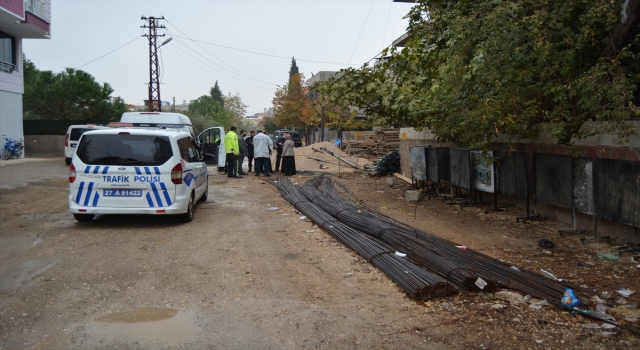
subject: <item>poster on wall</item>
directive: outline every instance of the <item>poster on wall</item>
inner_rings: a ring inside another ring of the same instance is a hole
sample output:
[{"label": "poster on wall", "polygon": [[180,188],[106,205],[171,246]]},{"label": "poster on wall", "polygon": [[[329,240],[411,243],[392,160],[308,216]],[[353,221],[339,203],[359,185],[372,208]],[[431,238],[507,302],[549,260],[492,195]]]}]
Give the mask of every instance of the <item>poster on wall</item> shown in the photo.
[{"label": "poster on wall", "polygon": [[495,190],[495,169],[493,161],[493,152],[487,152],[485,156],[481,151],[471,151],[471,157],[473,170],[472,171],[472,187],[481,191],[493,193]]}]

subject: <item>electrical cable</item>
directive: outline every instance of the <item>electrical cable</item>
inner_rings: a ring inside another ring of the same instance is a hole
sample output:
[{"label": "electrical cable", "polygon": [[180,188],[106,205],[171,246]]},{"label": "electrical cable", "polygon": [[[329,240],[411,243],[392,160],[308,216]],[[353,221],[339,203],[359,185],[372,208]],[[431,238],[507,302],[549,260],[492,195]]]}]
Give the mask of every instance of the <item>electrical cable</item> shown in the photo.
[{"label": "electrical cable", "polygon": [[[282,56],[251,51],[250,50],[240,49],[222,45],[212,43],[193,39],[187,37],[183,37],[174,35],[174,37],[177,37],[190,40],[194,42],[200,43],[227,49],[259,55],[264,56],[289,60],[292,58],[290,57]],[[305,62],[316,63],[320,63],[334,65],[347,66],[350,64],[324,61],[312,60],[306,59],[296,58],[296,61]]]},{"label": "electrical cable", "polygon": [[370,8],[368,12],[364,23],[355,45],[351,56],[348,65],[350,66],[353,56],[354,55],[360,39],[365,27],[372,9],[375,2],[376,1],[372,1]]},{"label": "electrical cable", "polygon": [[137,40],[141,38],[141,36],[137,36],[136,38],[115,49],[93,60],[77,67],[74,69],[78,69],[80,68],[96,61],[110,54],[115,52],[124,47]]},{"label": "electrical cable", "polygon": [[[201,46],[198,43],[194,42],[196,45],[216,59],[222,63],[226,65],[232,69],[249,78],[250,79],[263,83],[268,84],[273,84],[253,77],[247,74],[242,71],[237,69],[229,64],[228,64],[210,52],[205,49]],[[191,40],[188,35],[175,26],[174,24],[167,20],[168,23],[174,27],[181,33],[187,36],[188,40]]]},{"label": "electrical cable", "polygon": [[[225,76],[239,83],[255,87],[261,89],[269,90],[273,90],[276,86],[274,83],[274,87],[271,88],[262,86],[255,85],[251,83],[241,80],[237,77],[230,76],[229,74],[219,70],[215,67],[213,67],[199,59],[194,56],[188,52],[177,46],[172,46],[177,49],[213,70],[217,72],[217,74]],[[206,60],[211,61],[196,51],[187,46],[183,43],[178,40],[174,41],[178,43],[193,51],[201,56]],[[171,51],[175,53],[172,49]]]},{"label": "electrical cable", "polygon": [[388,27],[391,11],[393,3],[394,2],[390,2],[389,8],[388,15],[385,27],[385,29],[382,42],[382,50],[384,50],[385,49],[384,44],[386,37],[386,35]]}]

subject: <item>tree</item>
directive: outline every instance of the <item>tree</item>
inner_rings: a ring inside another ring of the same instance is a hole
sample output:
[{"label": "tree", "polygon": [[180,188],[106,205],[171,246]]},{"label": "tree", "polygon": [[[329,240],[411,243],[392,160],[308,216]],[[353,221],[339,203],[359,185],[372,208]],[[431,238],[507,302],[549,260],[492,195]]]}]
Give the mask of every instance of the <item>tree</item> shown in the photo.
[{"label": "tree", "polygon": [[218,81],[216,80],[215,84],[210,90],[210,95],[214,100],[219,102],[224,109],[224,96],[218,84]]},{"label": "tree", "polygon": [[303,84],[304,77],[301,73],[297,73],[290,78],[288,83],[278,88],[272,100],[274,116],[274,120],[277,125],[298,128],[305,128],[313,122],[313,115],[311,109],[311,101],[309,97],[309,91],[307,86]]},{"label": "tree", "polygon": [[299,69],[296,63],[296,61],[294,57],[292,57],[291,67],[290,68],[289,75],[289,79],[290,79],[295,76],[293,75],[299,74]]},{"label": "tree", "polygon": [[[390,124],[398,123],[418,128],[427,127],[442,141],[460,141],[471,147],[488,149],[490,141],[499,133],[513,137],[528,136],[541,126],[550,130],[561,143],[570,144],[573,137],[580,138],[603,132],[614,133],[623,140],[636,131],[627,120],[639,117],[640,45],[637,17],[630,17],[636,25],[619,29],[622,0],[565,1],[543,2],[532,0],[499,1],[491,0],[428,0],[414,6],[408,15],[410,40],[406,48],[386,50],[383,55],[389,58],[374,66],[343,70],[344,75],[332,83],[325,83],[322,92],[327,99],[342,106],[354,105],[364,107],[369,115],[373,115],[377,123]],[[625,1],[625,5],[636,9],[638,0]]]},{"label": "tree", "polygon": [[279,129],[279,128],[278,124],[277,126],[274,120],[275,118],[272,116],[265,115],[259,123],[262,127],[264,132],[268,134],[272,134],[276,132],[275,131]]},{"label": "tree", "polygon": [[234,96],[230,93],[224,97],[225,106],[225,110],[227,115],[227,119],[225,127],[229,127],[233,125],[238,126],[243,125],[247,106],[242,100],[238,92]]},{"label": "tree", "polygon": [[24,105],[24,119],[80,120],[101,121],[117,120],[128,109],[120,97],[111,97],[113,90],[108,83],[100,84],[95,81],[94,77],[84,71],[68,68],[57,74],[50,71],[39,71],[32,62],[24,58],[25,92],[23,97]]},{"label": "tree", "polygon": [[187,113],[194,124],[195,129],[201,131],[212,126],[221,126],[228,130],[232,126],[238,126],[243,125],[244,117],[247,105],[243,102],[239,94],[232,95],[230,92],[227,96],[223,96],[221,101],[214,97],[220,90],[216,80],[216,85],[210,89],[210,95],[204,95],[193,101],[189,105],[189,109]]}]

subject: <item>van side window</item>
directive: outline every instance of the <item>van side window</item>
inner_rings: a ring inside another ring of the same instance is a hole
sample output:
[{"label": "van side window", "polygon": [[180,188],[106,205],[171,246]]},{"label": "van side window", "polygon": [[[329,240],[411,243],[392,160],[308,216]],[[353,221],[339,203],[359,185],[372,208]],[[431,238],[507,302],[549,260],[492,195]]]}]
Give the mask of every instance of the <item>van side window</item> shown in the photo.
[{"label": "van side window", "polygon": [[177,140],[181,158],[188,162],[200,162],[199,157],[200,159],[198,148],[190,137],[186,137],[181,139]]}]

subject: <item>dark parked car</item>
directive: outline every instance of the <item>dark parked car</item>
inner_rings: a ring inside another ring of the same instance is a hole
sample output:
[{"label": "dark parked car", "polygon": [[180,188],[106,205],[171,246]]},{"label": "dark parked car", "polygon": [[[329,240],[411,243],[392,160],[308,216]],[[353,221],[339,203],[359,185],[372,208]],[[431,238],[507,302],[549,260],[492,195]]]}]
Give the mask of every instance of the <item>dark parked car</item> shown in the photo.
[{"label": "dark parked car", "polygon": [[302,139],[300,135],[296,132],[290,130],[282,129],[276,131],[276,137],[281,137],[284,132],[285,134],[285,132],[290,134],[295,147],[302,147]]}]

